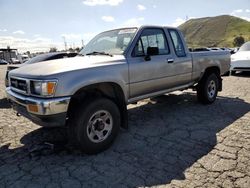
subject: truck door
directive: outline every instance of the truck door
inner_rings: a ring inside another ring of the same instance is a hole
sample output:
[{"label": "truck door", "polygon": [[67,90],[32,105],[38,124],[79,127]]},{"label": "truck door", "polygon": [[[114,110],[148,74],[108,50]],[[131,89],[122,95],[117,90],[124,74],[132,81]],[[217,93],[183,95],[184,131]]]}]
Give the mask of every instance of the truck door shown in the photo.
[{"label": "truck door", "polygon": [[[132,52],[131,57],[127,58],[129,65],[130,91],[130,96],[131,98],[143,95],[154,92],[160,91],[171,87],[174,82],[174,78],[175,74],[174,72],[175,68],[173,62],[173,57],[170,51],[169,45],[167,40],[165,31],[160,28],[146,28],[142,30],[140,35],[137,39]],[[147,54],[150,52],[150,55]]]}]

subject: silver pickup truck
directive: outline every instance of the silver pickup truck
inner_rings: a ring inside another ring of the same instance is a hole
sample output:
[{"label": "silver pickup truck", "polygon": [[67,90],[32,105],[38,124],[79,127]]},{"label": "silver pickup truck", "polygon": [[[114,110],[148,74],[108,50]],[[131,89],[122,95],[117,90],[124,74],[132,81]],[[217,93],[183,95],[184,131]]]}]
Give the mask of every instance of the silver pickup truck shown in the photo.
[{"label": "silver pickup truck", "polygon": [[41,126],[67,126],[69,133],[69,139],[74,141],[85,153],[92,154],[100,152],[109,147],[117,135],[120,127],[127,128],[127,104],[173,91],[191,88],[197,90],[197,99],[204,104],[210,104],[215,101],[218,91],[222,91],[222,75],[229,71],[230,63],[230,53],[225,51],[190,53],[179,30],[175,28],[155,26],[144,26],[137,28],[124,28],[107,31],[99,34],[90,41],[77,57],[67,59],[63,59],[28,65],[10,72],[8,77],[10,86],[6,88],[7,96],[16,111]]}]

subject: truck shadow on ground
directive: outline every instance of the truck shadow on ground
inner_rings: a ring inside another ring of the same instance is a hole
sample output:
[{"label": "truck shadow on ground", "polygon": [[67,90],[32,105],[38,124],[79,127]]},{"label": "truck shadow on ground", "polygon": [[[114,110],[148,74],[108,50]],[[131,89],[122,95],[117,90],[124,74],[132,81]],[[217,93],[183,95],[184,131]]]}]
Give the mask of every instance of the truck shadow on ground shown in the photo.
[{"label": "truck shadow on ground", "polygon": [[[129,131],[122,131],[111,148],[104,152],[97,155],[89,156],[83,154],[66,146],[65,133],[63,129],[48,129],[40,128],[27,134],[21,138],[22,147],[10,149],[8,145],[0,147],[0,186],[3,181],[5,186],[14,185],[25,186],[29,184],[32,178],[32,182],[43,186],[51,183],[60,185],[65,184],[75,187],[79,186],[86,187],[119,187],[123,186],[133,187],[159,185],[169,183],[175,179],[185,179],[184,172],[198,160],[209,153],[218,142],[215,135],[243,116],[250,111],[250,105],[243,100],[234,98],[218,97],[218,99],[214,104],[205,106],[196,102],[196,96],[191,93],[185,93],[181,95],[175,95],[171,94],[143,101],[136,105],[129,105]],[[10,173],[22,172],[20,177]],[[50,143],[44,145],[45,141]]]},{"label": "truck shadow on ground", "polygon": [[7,99],[8,98],[0,98],[0,109],[4,109],[11,108],[11,106]]}]

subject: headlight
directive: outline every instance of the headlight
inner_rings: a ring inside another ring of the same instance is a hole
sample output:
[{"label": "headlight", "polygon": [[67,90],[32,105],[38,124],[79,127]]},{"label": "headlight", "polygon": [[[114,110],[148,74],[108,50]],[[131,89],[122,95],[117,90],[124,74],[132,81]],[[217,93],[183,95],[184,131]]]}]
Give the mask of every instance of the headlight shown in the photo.
[{"label": "headlight", "polygon": [[57,81],[31,81],[30,84],[31,94],[36,95],[46,96],[50,96],[54,95],[55,90]]}]

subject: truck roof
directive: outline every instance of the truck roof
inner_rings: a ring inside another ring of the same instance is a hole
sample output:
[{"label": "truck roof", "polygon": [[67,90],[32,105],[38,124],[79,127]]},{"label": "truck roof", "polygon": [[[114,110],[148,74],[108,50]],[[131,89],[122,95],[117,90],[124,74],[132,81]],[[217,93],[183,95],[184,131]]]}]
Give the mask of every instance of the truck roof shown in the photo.
[{"label": "truck roof", "polygon": [[153,28],[151,27],[156,28],[162,28],[173,29],[177,29],[176,27],[168,26],[154,25],[140,25],[142,26],[138,26],[124,27],[116,28],[108,30],[101,32],[102,33],[116,30],[127,29],[141,29],[139,30],[146,28]]},{"label": "truck roof", "polygon": [[138,28],[148,28],[152,27],[157,28],[161,28],[174,29],[178,29],[176,27],[168,26],[154,25],[143,25]]}]

